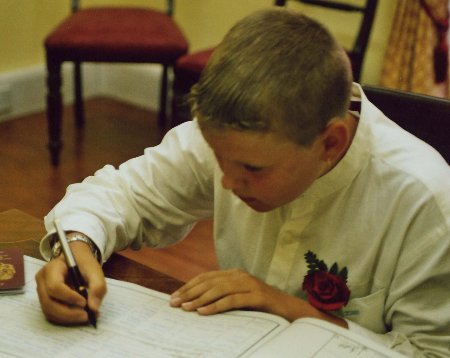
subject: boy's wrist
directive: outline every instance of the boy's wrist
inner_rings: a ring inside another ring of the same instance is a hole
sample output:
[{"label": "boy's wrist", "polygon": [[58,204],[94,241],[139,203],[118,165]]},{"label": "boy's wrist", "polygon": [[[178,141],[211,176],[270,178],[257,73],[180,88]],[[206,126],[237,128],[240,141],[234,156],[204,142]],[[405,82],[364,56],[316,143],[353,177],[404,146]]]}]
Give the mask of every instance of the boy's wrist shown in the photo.
[{"label": "boy's wrist", "polygon": [[[82,233],[78,232],[70,232],[66,234],[68,244],[76,242],[84,243],[87,247],[88,246],[91,252],[96,259],[100,264],[101,260],[101,256],[100,252],[97,247],[91,239],[87,236]],[[51,245],[52,259],[60,256],[62,252],[62,248],[60,242],[55,235],[50,244]]]}]

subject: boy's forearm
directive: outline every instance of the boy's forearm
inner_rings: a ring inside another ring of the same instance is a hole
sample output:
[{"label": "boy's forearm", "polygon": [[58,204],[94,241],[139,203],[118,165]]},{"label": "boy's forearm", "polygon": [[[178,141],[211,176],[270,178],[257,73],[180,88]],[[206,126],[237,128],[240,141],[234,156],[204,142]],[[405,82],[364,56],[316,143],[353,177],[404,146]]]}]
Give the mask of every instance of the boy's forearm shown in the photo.
[{"label": "boy's forearm", "polygon": [[283,317],[291,322],[297,319],[305,317],[315,318],[324,320],[347,329],[348,327],[346,320],[329,313],[318,310],[306,301],[299,298],[280,291],[280,298],[273,302],[271,311],[276,314]]}]

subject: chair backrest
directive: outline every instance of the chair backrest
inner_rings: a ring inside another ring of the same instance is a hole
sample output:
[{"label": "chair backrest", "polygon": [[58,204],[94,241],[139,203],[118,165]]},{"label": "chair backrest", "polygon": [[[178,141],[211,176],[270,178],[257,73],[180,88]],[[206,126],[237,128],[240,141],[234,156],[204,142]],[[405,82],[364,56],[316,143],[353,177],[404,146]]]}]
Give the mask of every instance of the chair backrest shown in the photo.
[{"label": "chair backrest", "polygon": [[356,37],[351,49],[346,49],[352,63],[353,75],[354,80],[358,82],[361,74],[362,66],[370,35],[373,23],[378,0],[366,0],[364,7],[347,1],[309,0],[275,0],[275,5],[280,6],[285,6],[290,1],[295,1],[301,3],[332,9],[338,11],[360,13],[362,17]]},{"label": "chair backrest", "polygon": [[[166,11],[167,15],[172,16],[174,7],[174,1],[176,0],[166,0]],[[71,0],[71,12],[75,12],[79,10],[80,6],[80,0]]]},{"label": "chair backrest", "polygon": [[450,163],[450,100],[431,96],[382,88],[373,86],[363,85],[363,90],[370,101],[392,120],[408,131],[432,146]]}]

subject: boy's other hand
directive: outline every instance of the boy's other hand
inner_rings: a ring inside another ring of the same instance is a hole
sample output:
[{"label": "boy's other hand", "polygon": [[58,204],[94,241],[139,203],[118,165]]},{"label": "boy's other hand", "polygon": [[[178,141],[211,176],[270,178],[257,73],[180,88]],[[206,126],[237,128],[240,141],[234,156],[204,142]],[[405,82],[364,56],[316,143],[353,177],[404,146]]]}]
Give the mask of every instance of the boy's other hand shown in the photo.
[{"label": "boy's other hand", "polygon": [[280,301],[286,294],[279,290],[261,281],[247,273],[236,269],[224,271],[213,271],[198,275],[172,294],[170,304],[174,307],[180,307],[187,311],[192,311],[196,310],[199,314],[206,315],[214,314],[235,309],[252,309],[271,313],[280,314],[278,307],[281,302]]},{"label": "boy's other hand", "polygon": [[274,314],[282,317],[291,322],[302,317],[312,317],[325,320],[343,327],[348,328],[346,320],[318,310],[304,300],[286,293],[265,283],[251,275],[240,270],[234,269],[225,271],[213,271],[199,275],[188,282],[172,294],[170,302],[172,307],[179,307],[187,311],[196,311],[202,315],[210,315],[235,309],[250,309]]}]

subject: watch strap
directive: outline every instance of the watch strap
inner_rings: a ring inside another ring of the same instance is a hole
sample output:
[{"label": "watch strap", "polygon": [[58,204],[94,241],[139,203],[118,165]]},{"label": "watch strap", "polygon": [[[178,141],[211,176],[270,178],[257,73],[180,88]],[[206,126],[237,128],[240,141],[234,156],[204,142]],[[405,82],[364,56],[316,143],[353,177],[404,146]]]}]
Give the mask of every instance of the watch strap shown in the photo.
[{"label": "watch strap", "polygon": [[[79,241],[83,242],[88,245],[92,253],[99,263],[101,262],[101,257],[100,252],[97,247],[91,239],[84,235],[79,233],[74,233],[76,234],[71,234],[71,236],[67,238],[67,242],[69,243],[77,241]],[[62,247],[60,242],[55,235],[52,240],[51,245],[52,254],[52,258],[55,258],[59,256],[62,252]]]}]

